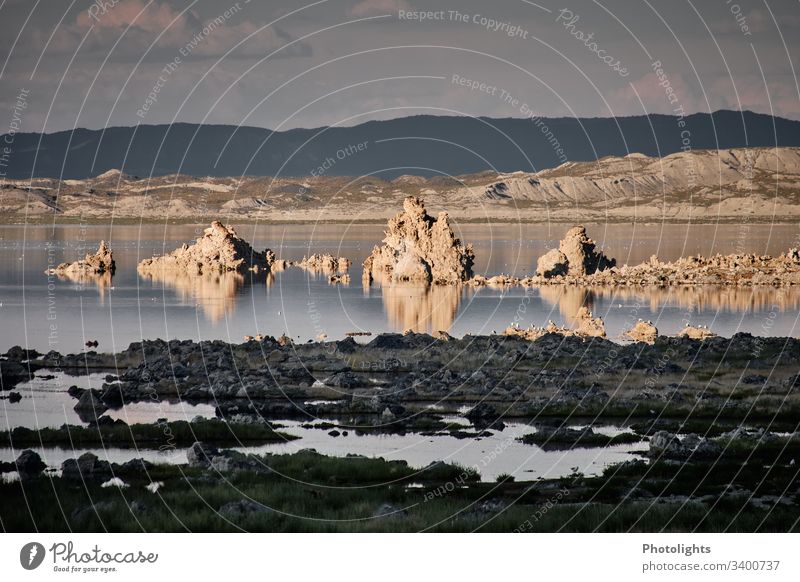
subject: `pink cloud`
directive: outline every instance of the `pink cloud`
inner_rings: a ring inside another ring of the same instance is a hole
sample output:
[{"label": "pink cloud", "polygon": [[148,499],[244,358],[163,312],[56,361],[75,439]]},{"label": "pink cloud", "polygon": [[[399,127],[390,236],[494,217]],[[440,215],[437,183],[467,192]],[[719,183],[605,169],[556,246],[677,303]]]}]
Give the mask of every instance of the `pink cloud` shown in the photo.
[{"label": "pink cloud", "polygon": [[[674,114],[675,110],[682,106],[687,114],[696,111],[699,104],[690,88],[681,75],[667,73],[667,83],[652,71],[627,85],[613,92],[611,102],[613,107],[628,111],[640,111],[644,113],[657,113]],[[642,111],[642,102],[645,106]],[[705,110],[705,106],[700,109]]]},{"label": "pink cloud", "polygon": [[[97,28],[123,28],[131,26],[150,32],[159,32],[168,27],[183,27],[186,23],[186,14],[179,17],[180,12],[172,9],[168,4],[155,2],[148,3],[143,0],[122,0],[117,4],[104,9],[97,9],[98,4],[94,5],[77,17],[77,25],[85,29],[93,25]],[[177,18],[176,23],[171,24]]]},{"label": "pink cloud", "polygon": [[362,0],[352,7],[349,11],[351,16],[362,17],[374,15],[395,13],[399,10],[412,10],[411,5],[405,0]]}]

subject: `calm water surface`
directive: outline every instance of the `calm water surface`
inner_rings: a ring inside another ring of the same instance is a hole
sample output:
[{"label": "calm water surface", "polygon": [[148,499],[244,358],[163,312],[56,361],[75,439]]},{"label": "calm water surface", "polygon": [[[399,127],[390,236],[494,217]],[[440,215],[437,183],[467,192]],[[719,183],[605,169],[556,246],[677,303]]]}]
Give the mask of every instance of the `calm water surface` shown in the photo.
[{"label": "calm water surface", "polygon": [[[615,289],[592,291],[577,289],[461,289],[450,287],[391,286],[362,288],[360,264],[383,235],[383,228],[376,225],[244,225],[237,231],[258,249],[270,247],[282,258],[295,261],[312,252],[330,252],[353,259],[350,285],[330,285],[327,276],[294,268],[260,279],[232,274],[215,278],[176,276],[157,281],[138,276],[135,265],[144,258],[168,252],[200,235],[202,227],[181,225],[117,226],[0,226],[0,350],[17,344],[45,351],[53,348],[64,353],[80,351],[87,340],[99,340],[99,351],[118,351],[143,338],[222,339],[239,343],[245,335],[285,333],[300,342],[325,336],[336,340],[353,331],[448,331],[454,335],[500,332],[511,323],[543,325],[552,320],[565,326],[584,303],[605,320],[609,337],[615,339],[639,318],[654,320],[662,333],[675,333],[687,322],[707,325],[726,336],[741,330],[760,335],[797,335],[800,292],[795,290],[706,288],[635,291]],[[669,260],[692,254],[748,252],[778,254],[799,243],[797,226],[777,226],[589,225],[589,234],[620,264],[637,264],[654,254]],[[477,273],[531,275],[538,257],[556,244],[567,228],[560,225],[467,225],[457,226],[459,237],[475,246]],[[95,250],[100,239],[109,240],[118,266],[114,280],[72,281],[44,275],[45,268]]]},{"label": "calm water surface", "polygon": [[[358,434],[351,429],[346,436],[334,437],[328,434],[329,428],[309,428],[306,421],[278,420],[280,430],[301,438],[297,440],[258,446],[230,447],[248,453],[293,453],[305,448],[312,448],[325,455],[343,457],[352,454],[407,461],[411,467],[422,468],[433,462],[444,461],[477,468],[483,480],[492,481],[501,473],[513,474],[518,481],[561,477],[570,474],[576,466],[587,475],[599,474],[607,465],[634,458],[634,453],[647,447],[641,443],[618,445],[605,448],[562,450],[544,450],[538,446],[522,444],[517,438],[535,431],[535,427],[519,422],[509,422],[503,430],[486,437],[459,439],[451,436],[410,434]],[[15,388],[23,397],[19,403],[0,402],[0,430],[7,430],[18,426],[39,427],[57,427],[63,424],[85,425],[73,410],[75,401],[64,392],[71,383],[86,388],[100,388],[104,378],[102,374],[74,377],[57,374],[55,379],[34,379]],[[65,459],[77,457],[85,452],[92,452],[102,459],[120,463],[138,457],[161,463],[185,463],[187,447],[159,450],[111,447],[101,448],[73,448],[66,446],[33,447],[50,467],[58,468]],[[212,418],[216,415],[211,404],[189,404],[185,402],[143,402],[128,404],[120,409],[107,411],[108,416],[121,419],[128,423],[149,423],[161,418],[190,421],[197,416]],[[0,461],[12,462],[21,450],[0,446]],[[594,431],[615,435],[623,429],[616,425],[594,425]],[[471,428],[464,418],[447,416],[446,421],[464,423],[467,430]]]}]

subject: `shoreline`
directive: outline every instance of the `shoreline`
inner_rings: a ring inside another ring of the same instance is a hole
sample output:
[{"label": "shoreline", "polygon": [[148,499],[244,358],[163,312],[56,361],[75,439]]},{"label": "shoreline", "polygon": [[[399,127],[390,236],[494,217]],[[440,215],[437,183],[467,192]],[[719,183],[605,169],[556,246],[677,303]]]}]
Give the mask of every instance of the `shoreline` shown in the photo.
[{"label": "shoreline", "polygon": [[[50,368],[79,375],[109,369],[101,390],[68,390],[87,417],[88,425],[2,433],[20,457],[0,465],[0,514],[8,531],[29,531],[35,526],[48,531],[128,531],[131,511],[144,529],[208,531],[317,531],[561,531],[568,521],[571,531],[723,531],[735,520],[738,531],[793,531],[800,522],[800,492],[795,459],[800,452],[800,339],[758,338],[746,334],[702,339],[659,337],[651,344],[643,342],[620,346],[604,339],[549,333],[531,341],[511,336],[467,336],[461,339],[409,333],[377,335],[365,346],[350,339],[297,345],[269,337],[237,344],[220,341],[162,340],[136,342],[118,353],[41,354],[13,347],[1,359],[4,375],[14,363],[22,381]],[[418,435],[422,438],[452,437],[485,442],[473,467],[440,460],[418,467],[391,458],[391,446],[368,455],[319,453],[299,438],[295,452],[244,452],[222,447],[243,437],[273,440],[281,437],[281,419],[300,421],[333,437],[343,434]],[[481,477],[512,442],[536,452],[585,450],[596,457],[624,445],[631,459],[605,462],[600,472],[586,475],[575,468],[566,476],[538,478],[499,473],[490,481]],[[105,417],[105,411],[141,401],[213,402],[215,419],[129,425]],[[90,452],[48,468],[35,450],[20,450],[44,437],[47,444],[82,442],[131,441],[130,429],[146,438],[123,460],[110,461]],[[186,456],[174,464],[141,459],[147,446]],[[40,500],[31,516],[13,510],[28,494]],[[536,432],[505,435],[505,424],[521,421]],[[303,507],[300,515],[314,518],[313,523],[282,514],[290,506]],[[175,520],[158,510],[159,496],[170,504]],[[58,499],[65,512],[46,512],[49,498]],[[197,496],[214,501],[198,509]],[[610,435],[601,428],[610,424],[619,427]]]}]

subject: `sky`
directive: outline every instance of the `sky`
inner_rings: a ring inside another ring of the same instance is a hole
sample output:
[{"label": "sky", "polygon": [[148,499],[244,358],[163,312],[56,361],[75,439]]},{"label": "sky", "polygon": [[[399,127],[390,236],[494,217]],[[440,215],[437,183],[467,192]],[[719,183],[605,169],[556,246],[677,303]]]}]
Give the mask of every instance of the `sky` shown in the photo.
[{"label": "sky", "polygon": [[419,114],[521,117],[529,115],[599,117],[743,109],[800,119],[800,0],[650,0],[634,1],[548,0],[443,1],[399,0],[238,0],[0,0],[0,23],[4,40],[0,55],[0,133],[182,122],[249,125],[278,129],[340,125]]}]

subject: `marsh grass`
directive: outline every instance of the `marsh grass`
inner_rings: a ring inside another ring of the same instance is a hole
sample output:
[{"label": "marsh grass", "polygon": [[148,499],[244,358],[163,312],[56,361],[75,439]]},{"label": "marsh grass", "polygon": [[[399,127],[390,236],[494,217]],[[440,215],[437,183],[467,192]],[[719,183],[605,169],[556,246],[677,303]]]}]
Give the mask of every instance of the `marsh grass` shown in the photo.
[{"label": "marsh grass", "polygon": [[[771,510],[753,506],[747,496],[723,497],[718,494],[731,483],[760,495],[797,489],[797,471],[783,464],[764,471],[763,458],[717,464],[634,461],[611,467],[602,476],[589,478],[578,475],[567,479],[533,482],[477,482],[477,474],[457,465],[438,463],[421,470],[408,467],[404,462],[360,457],[332,458],[308,450],[289,455],[265,455],[260,458],[268,472],[243,471],[223,474],[190,466],[157,465],[147,472],[131,470],[120,475],[130,487],[124,489],[102,488],[98,482],[83,483],[50,476],[0,485],[0,522],[6,531],[154,531],[228,532],[233,531],[298,532],[530,531],[537,532],[575,532],[798,531],[799,506],[790,505]],[[253,500],[260,510],[225,516],[219,512],[226,504],[244,499]],[[438,497],[430,493],[457,479],[465,485]],[[633,485],[653,498],[634,500],[625,497]],[[151,480],[165,483],[155,495],[144,488]],[[391,503],[392,515],[376,516],[377,509]],[[494,510],[487,510],[483,500],[501,501]],[[555,491],[569,491],[550,504]],[[684,501],[666,496],[692,496]]]},{"label": "marsh grass", "polygon": [[0,445],[17,447],[49,445],[62,445],[70,447],[82,447],[98,445],[126,447],[155,448],[174,445],[190,445],[198,440],[219,443],[258,442],[262,443],[290,441],[297,437],[276,431],[268,424],[243,424],[229,423],[214,419],[205,419],[192,422],[182,420],[149,424],[123,424],[92,427],[65,425],[59,428],[32,429],[24,427],[17,427],[10,431],[0,432]]}]

